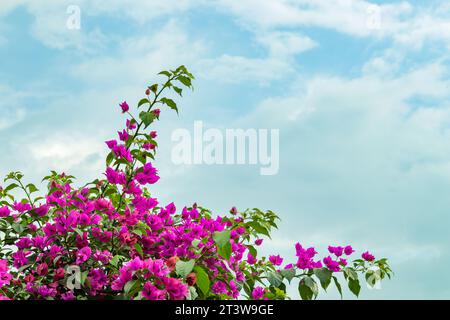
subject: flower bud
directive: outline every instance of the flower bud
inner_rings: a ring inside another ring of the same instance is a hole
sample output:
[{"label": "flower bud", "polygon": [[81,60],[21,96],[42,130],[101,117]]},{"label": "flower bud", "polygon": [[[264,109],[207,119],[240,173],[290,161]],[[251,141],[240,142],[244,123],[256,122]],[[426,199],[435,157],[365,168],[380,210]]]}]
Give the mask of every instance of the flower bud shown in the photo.
[{"label": "flower bud", "polygon": [[160,109],[156,109],[152,111],[157,118],[159,118],[160,114]]},{"label": "flower bud", "polygon": [[169,270],[173,271],[174,270],[179,259],[177,256],[172,256],[174,257],[169,258],[165,263]]},{"label": "flower bud", "polygon": [[40,276],[45,276],[48,272],[48,265],[46,263],[42,263],[38,265],[37,270],[37,274]]},{"label": "flower bud", "polygon": [[187,276],[186,280],[186,284],[187,282],[188,286],[194,286],[196,284],[197,278],[195,273],[191,273]]}]

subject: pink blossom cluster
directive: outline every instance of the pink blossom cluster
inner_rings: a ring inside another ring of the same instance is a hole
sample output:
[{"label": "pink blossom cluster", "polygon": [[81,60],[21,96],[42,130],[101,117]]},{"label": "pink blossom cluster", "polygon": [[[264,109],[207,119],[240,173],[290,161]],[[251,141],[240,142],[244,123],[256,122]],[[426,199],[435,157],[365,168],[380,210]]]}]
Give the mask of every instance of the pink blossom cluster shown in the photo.
[{"label": "pink blossom cluster", "polygon": [[[35,186],[23,186],[21,173],[11,173],[6,179],[15,182],[1,191],[0,220],[0,230],[8,235],[0,243],[7,252],[0,262],[0,299],[56,299],[67,300],[91,298],[102,299],[116,297],[153,300],[214,299],[234,299],[245,296],[251,299],[277,299],[281,297],[280,283],[286,279],[310,277],[314,270],[323,269],[333,273],[344,271],[349,263],[342,256],[350,256],[354,251],[352,247],[328,247],[330,255],[320,260],[314,247],[305,248],[297,243],[295,247],[297,262],[283,265],[285,259],[279,255],[258,258],[257,248],[263,244],[262,234],[266,236],[276,225],[277,216],[272,211],[246,210],[240,213],[234,206],[228,215],[215,215],[196,204],[178,210],[174,203],[161,204],[148,188],[159,181],[158,171],[149,160],[155,157],[157,132],[142,130],[160,116],[160,109],[151,109],[157,103],[165,103],[174,109],[173,100],[156,100],[160,94],[153,86],[148,88],[145,99],[139,105],[148,105],[148,111],[140,114],[140,120],[131,115],[129,104],[125,101],[120,104],[121,112],[128,114],[125,128],[119,131],[119,140],[105,141],[110,151],[103,179],[96,180],[80,188],[75,188],[71,176],[54,172],[46,178],[48,189],[44,197],[32,198]],[[389,272],[386,262],[380,263],[368,251],[352,264],[355,271],[364,272],[368,270],[366,263],[380,265]],[[178,80],[186,85],[193,77],[182,67],[178,72],[165,72],[169,79],[162,89],[173,86],[172,81]],[[27,196],[18,201],[8,192],[15,188],[21,188]],[[74,267],[77,273],[78,286],[70,286]],[[255,285],[266,281],[266,287]],[[154,100],[149,99],[154,91]],[[8,251],[11,246],[17,249]]]}]

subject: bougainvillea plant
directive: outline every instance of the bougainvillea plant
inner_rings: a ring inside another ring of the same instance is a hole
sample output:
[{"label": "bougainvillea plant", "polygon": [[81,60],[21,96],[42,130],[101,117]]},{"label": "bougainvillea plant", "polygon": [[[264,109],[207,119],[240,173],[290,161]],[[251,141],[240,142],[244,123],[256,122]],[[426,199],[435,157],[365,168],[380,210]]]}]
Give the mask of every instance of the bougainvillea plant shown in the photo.
[{"label": "bougainvillea plant", "polygon": [[332,282],[343,296],[340,281],[344,280],[353,294],[359,295],[362,277],[371,285],[392,274],[386,259],[377,259],[367,251],[351,263],[350,258],[355,255],[352,246],[330,246],[325,258],[320,259],[314,247],[295,246],[296,260],[288,264],[279,254],[261,258],[257,252],[263,241],[277,225],[278,217],[274,212],[251,209],[240,212],[234,206],[227,215],[215,216],[208,210],[195,204],[179,209],[174,203],[160,204],[150,191],[152,185],[159,181],[158,173],[150,161],[154,160],[157,147],[157,132],[149,130],[149,126],[160,118],[160,108],[169,108],[178,112],[177,105],[171,98],[161,96],[166,92],[172,90],[181,96],[183,89],[192,88],[193,75],[182,65],[175,70],[160,72],[167,80],[162,84],[153,84],[146,89],[144,98],[138,102],[135,116],[126,101],[119,104],[126,127],[118,132],[118,138],[105,142],[110,151],[106,160],[106,168],[103,177],[78,188],[73,187],[74,176],[53,172],[42,180],[47,184],[47,191],[40,193],[35,185],[25,183],[20,171],[7,174],[5,187],[0,188],[0,300],[41,299],[146,299],[150,300],[167,299],[179,300],[188,299],[288,299],[286,285],[297,285],[302,299],[315,299],[319,293],[319,286],[326,290]]}]

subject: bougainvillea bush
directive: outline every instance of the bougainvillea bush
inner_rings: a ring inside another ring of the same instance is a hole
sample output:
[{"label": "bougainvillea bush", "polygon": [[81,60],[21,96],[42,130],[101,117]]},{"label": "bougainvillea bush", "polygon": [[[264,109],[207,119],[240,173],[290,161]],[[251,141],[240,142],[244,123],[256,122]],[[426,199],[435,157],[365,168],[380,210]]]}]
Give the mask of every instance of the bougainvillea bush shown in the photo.
[{"label": "bougainvillea bush", "polygon": [[[157,133],[149,129],[150,125],[160,119],[161,109],[169,108],[178,112],[177,103],[162,94],[171,90],[181,96],[183,89],[192,88],[193,75],[183,65],[175,70],[160,72],[166,82],[149,86],[134,112],[124,100],[117,109],[123,113],[125,126],[116,138],[105,142],[110,151],[107,157],[105,171],[101,178],[78,188],[73,187],[74,176],[53,172],[42,180],[48,185],[44,194],[34,184],[26,184],[20,171],[7,174],[4,187],[0,189],[0,300],[39,299],[145,299],[149,300],[220,299],[287,299],[286,287],[290,285],[297,286],[302,299],[315,299],[319,293],[319,286],[326,290],[332,284],[342,293],[341,281],[345,281],[351,292],[358,296],[363,278],[371,286],[392,273],[385,258],[377,260],[367,251],[358,257],[351,246],[330,246],[324,258],[319,258],[314,247],[304,247],[298,242],[293,249],[296,259],[291,261],[276,255],[261,258],[258,252],[263,242],[277,226],[278,217],[274,212],[249,209],[241,212],[233,207],[227,215],[215,216],[210,211],[195,204],[178,209],[174,203],[162,204],[151,194],[151,188],[160,178],[152,163],[157,149]],[[349,261],[354,255],[357,259]]]}]

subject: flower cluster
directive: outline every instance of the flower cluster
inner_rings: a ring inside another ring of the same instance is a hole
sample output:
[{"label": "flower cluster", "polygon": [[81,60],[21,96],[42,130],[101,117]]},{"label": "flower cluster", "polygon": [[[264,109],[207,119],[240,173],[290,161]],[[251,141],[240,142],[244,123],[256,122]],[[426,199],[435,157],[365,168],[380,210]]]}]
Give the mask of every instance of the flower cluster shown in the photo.
[{"label": "flower cluster", "polygon": [[[285,280],[289,282],[295,278],[299,280],[299,290],[302,298],[311,299],[317,296],[317,280],[325,288],[336,273],[343,273],[353,293],[358,273],[374,273],[379,280],[391,274],[386,259],[377,260],[368,252],[362,253],[362,258],[349,263],[342,255],[349,256],[354,253],[353,247],[329,247],[330,256],[318,260],[316,248],[303,248],[299,243],[295,247],[297,261],[283,265],[285,259],[279,255],[271,255],[268,259],[258,256],[258,248],[263,242],[262,236],[269,236],[272,229],[277,227],[278,216],[271,211],[255,209],[239,212],[234,206],[228,215],[216,215],[196,204],[178,209],[174,203],[162,204],[153,196],[148,188],[160,180],[157,170],[150,161],[156,156],[156,131],[147,132],[147,128],[160,117],[160,110],[154,107],[159,104],[178,111],[176,103],[170,98],[160,96],[164,90],[171,89],[181,95],[182,90],[179,86],[191,87],[192,75],[182,66],[173,71],[162,71],[168,80],[161,87],[154,85],[148,87],[145,98],[138,102],[138,108],[146,108],[134,117],[127,101],[120,103],[121,112],[127,116],[125,128],[118,132],[119,138],[105,142],[110,151],[106,161],[105,176],[79,188],[74,188],[72,176],[53,172],[43,179],[48,183],[45,195],[35,196],[39,191],[34,184],[24,184],[21,172],[12,172],[4,180],[11,183],[0,191],[0,299],[137,299],[157,300],[212,299],[235,299],[241,297],[252,299],[286,299]],[[25,198],[15,200],[13,189],[22,189]]]}]

